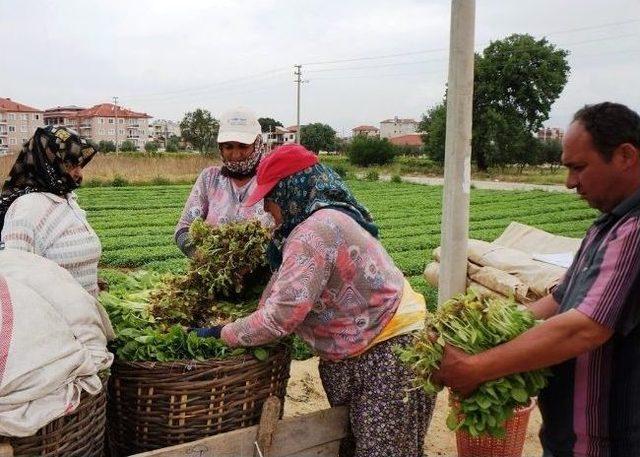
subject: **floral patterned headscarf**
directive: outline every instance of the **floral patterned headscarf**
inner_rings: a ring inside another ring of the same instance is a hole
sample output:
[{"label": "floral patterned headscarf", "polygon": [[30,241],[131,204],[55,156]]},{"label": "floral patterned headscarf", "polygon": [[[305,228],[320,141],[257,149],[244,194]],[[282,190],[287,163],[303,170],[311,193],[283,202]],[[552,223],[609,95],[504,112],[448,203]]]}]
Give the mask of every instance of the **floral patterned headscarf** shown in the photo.
[{"label": "floral patterned headscarf", "polygon": [[250,156],[246,159],[242,161],[227,161],[222,156],[223,162],[221,172],[223,176],[234,178],[240,178],[253,177],[256,173],[257,168],[265,150],[265,146],[261,135],[258,135],[253,145],[253,150]]},{"label": "floral patterned headscarf", "polygon": [[283,220],[282,225],[277,228],[268,249],[268,259],[272,269],[277,269],[282,262],[282,245],[293,229],[316,211],[326,208],[331,208],[342,212],[348,215],[373,236],[377,238],[379,232],[368,210],[358,202],[337,173],[330,168],[319,163],[281,180],[265,198],[274,201],[281,209]]},{"label": "floral patterned headscarf", "polygon": [[47,126],[43,128],[37,128],[32,138],[24,145],[13,166],[9,173],[8,179],[4,182],[0,196],[0,231],[4,223],[4,218],[9,207],[18,197],[33,192],[47,192],[63,196],[77,188],[80,183],[75,181],[68,172],[69,168],[77,166],[84,167],[93,157],[97,152],[97,148],[92,144],[72,130],[64,127]]}]

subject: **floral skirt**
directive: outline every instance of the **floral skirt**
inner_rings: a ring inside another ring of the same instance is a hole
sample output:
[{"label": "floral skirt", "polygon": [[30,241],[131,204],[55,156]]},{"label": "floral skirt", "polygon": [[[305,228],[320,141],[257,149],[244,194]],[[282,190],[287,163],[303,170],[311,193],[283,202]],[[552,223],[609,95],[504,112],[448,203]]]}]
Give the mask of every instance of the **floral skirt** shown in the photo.
[{"label": "floral skirt", "polygon": [[321,380],[331,406],[347,405],[350,409],[351,437],[343,440],[339,457],[422,457],[426,432],[433,412],[435,397],[426,395],[422,390],[411,390],[412,372],[400,362],[393,352],[393,346],[404,346],[411,343],[411,335],[402,335],[380,343],[359,356],[337,362],[321,361],[319,368]]}]

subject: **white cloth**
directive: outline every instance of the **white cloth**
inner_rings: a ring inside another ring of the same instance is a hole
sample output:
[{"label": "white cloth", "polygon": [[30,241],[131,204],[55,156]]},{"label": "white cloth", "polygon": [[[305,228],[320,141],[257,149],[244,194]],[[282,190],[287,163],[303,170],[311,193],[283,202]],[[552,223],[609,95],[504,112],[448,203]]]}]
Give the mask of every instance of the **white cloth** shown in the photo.
[{"label": "white cloth", "polygon": [[73,411],[78,407],[82,390],[94,396],[103,388],[97,373],[111,366],[113,355],[107,351],[107,341],[115,336],[106,313],[100,304],[76,282],[70,273],[53,262],[37,255],[14,249],[0,250],[0,436],[29,436],[51,421]]},{"label": "white cloth", "polygon": [[[482,296],[513,296],[516,301],[526,304],[547,295],[561,280],[571,259],[580,246],[581,240],[551,234],[513,221],[498,239],[490,243],[479,240],[468,239],[467,256],[468,260],[467,271],[467,285]],[[433,251],[435,261],[426,267],[424,275],[428,282],[437,286],[439,278],[440,247]],[[548,261],[557,258],[564,260],[562,264],[558,261]]]}]

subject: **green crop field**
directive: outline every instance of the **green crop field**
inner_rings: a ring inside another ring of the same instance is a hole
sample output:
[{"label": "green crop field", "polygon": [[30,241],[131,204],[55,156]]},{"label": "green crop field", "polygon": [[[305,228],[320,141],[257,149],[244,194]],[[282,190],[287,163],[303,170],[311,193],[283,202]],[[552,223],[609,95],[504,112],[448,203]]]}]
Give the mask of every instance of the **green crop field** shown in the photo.
[{"label": "green crop field", "polygon": [[[173,243],[173,231],[191,187],[183,185],[95,188],[82,189],[79,193],[80,204],[87,211],[90,222],[100,237],[103,245],[102,268],[144,268],[162,271],[179,271],[184,268],[185,259]],[[425,265],[431,258],[431,251],[440,244],[440,227],[442,188],[404,183],[349,181],[349,185],[356,195],[370,210],[380,228],[382,243],[415,288],[432,297],[435,292],[426,283],[422,276]],[[551,233],[581,238],[597,214],[574,195],[539,191],[505,191],[473,190],[471,197],[470,237],[490,241],[496,238],[512,220],[535,226]]]}]

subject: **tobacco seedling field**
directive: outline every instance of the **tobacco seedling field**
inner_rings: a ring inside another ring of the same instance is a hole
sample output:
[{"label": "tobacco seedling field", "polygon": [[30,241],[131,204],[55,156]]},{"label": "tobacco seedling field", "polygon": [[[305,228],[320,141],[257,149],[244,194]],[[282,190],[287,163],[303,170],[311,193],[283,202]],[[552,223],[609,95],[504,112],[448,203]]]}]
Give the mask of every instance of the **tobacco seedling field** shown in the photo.
[{"label": "tobacco seedling field", "polygon": [[[79,203],[87,212],[90,223],[100,237],[103,247],[101,268],[150,269],[160,271],[181,271],[185,265],[185,259],[173,242],[173,231],[191,187],[187,185],[167,185],[162,186],[106,187],[87,188],[79,190]],[[440,228],[442,187],[412,184],[351,180],[347,183],[359,200],[368,207],[380,229],[382,243],[415,288],[433,298],[434,289],[427,285],[421,274],[432,257],[431,251],[440,244]],[[541,191],[498,191],[473,189],[471,195],[470,238],[490,241],[498,237],[512,220],[537,227],[555,234],[580,238],[598,213],[574,195]]]}]

